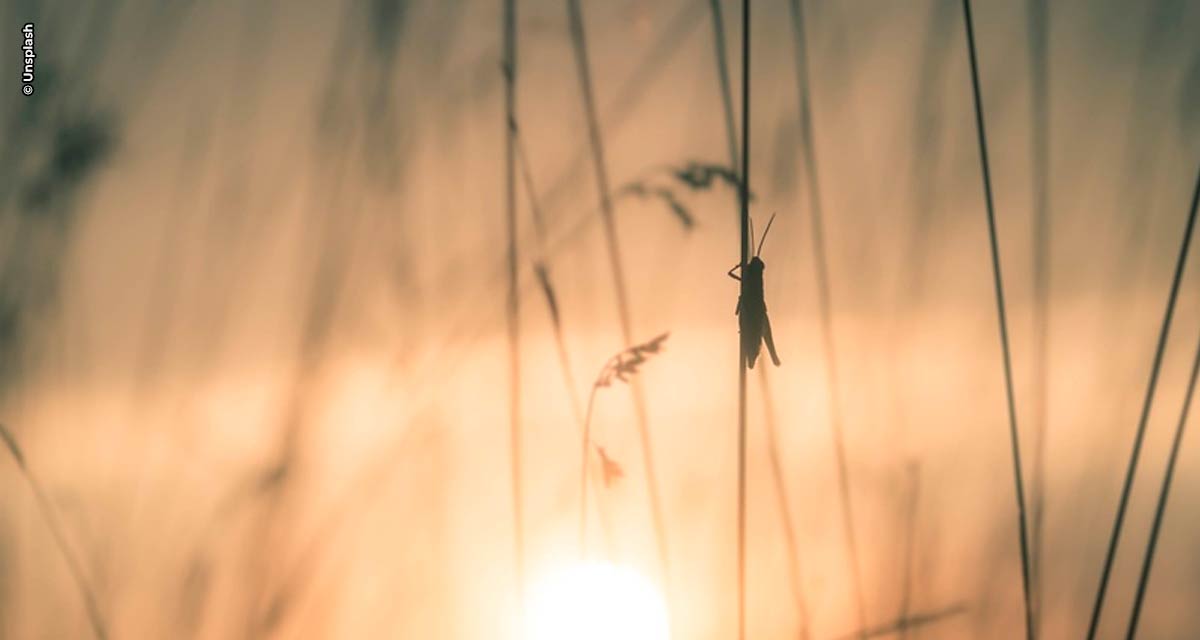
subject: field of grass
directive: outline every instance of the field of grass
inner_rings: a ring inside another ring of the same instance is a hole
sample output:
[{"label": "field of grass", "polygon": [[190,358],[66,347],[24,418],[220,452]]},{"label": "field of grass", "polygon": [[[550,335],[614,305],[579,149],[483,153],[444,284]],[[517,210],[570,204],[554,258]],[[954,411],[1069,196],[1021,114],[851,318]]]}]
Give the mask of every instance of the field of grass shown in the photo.
[{"label": "field of grass", "polygon": [[[807,638],[1193,638],[1200,635],[1200,455],[1193,398],[1200,359],[1200,40],[1200,5],[1172,0],[834,2],[822,0],[370,0],[358,2],[53,2],[0,5],[12,35],[27,21],[37,25],[37,92],[0,98],[0,640],[55,638],[401,638],[526,640],[546,579],[572,567],[619,566],[664,600],[676,640]],[[764,347],[749,370],[738,332],[758,331],[765,312],[781,364]]]}]

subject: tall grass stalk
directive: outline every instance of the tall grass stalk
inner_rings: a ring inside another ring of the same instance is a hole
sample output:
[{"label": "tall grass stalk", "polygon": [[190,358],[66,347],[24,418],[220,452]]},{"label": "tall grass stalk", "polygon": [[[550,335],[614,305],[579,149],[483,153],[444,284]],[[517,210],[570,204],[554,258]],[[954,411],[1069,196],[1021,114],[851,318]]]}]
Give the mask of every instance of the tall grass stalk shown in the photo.
[{"label": "tall grass stalk", "polygon": [[84,602],[86,614],[93,633],[98,640],[106,640],[109,636],[105,622],[100,612],[94,590],[86,576],[79,561],[68,544],[65,532],[54,508],[41,485],[28,466],[22,450],[14,436],[3,423],[0,423],[0,437],[30,488],[41,516],[52,536],[54,541]]},{"label": "tall grass stalk", "polygon": [[888,391],[891,402],[891,422],[896,425],[902,438],[908,438],[914,408],[910,408],[911,399],[905,395],[905,385],[912,376],[902,365],[907,345],[911,344],[924,326],[914,311],[923,307],[931,258],[936,256],[937,225],[943,191],[936,178],[936,171],[946,147],[942,142],[948,119],[945,115],[947,66],[952,57],[949,51],[958,32],[957,0],[935,0],[928,8],[927,32],[918,59],[915,87],[916,98],[910,122],[914,147],[905,183],[911,186],[907,199],[912,219],[904,235],[901,264],[895,269],[895,285],[891,314],[895,321],[890,323],[884,343],[888,345]]},{"label": "tall grass stalk", "polygon": [[[248,535],[249,543],[245,552],[248,576],[245,588],[247,607],[245,638],[258,638],[269,634],[285,619],[292,604],[286,597],[293,587],[276,579],[282,560],[280,550],[291,546],[297,530],[284,522],[284,516],[300,497],[296,481],[303,476],[301,467],[307,458],[312,409],[321,397],[342,296],[350,280],[357,239],[361,237],[363,218],[355,192],[346,187],[352,156],[352,137],[339,132],[336,139],[342,143],[316,155],[310,184],[313,194],[308,196],[308,213],[320,219],[320,226],[312,235],[318,242],[314,247],[316,258],[309,278],[308,299],[300,324],[298,353],[288,375],[287,390],[281,403],[280,432],[272,460],[261,476],[270,480],[256,484],[255,497],[262,500],[263,507]],[[344,207],[344,215],[320,215],[339,208]],[[218,313],[221,318],[230,314]]]},{"label": "tall grass stalk", "polygon": [[[316,194],[309,198],[310,213],[331,211],[333,202],[344,205],[350,213],[340,216],[325,215],[313,236],[321,240],[309,282],[308,303],[300,323],[298,353],[289,373],[281,406],[280,430],[271,461],[262,473],[273,481],[259,484],[255,497],[262,499],[263,505],[248,535],[246,558],[248,576],[244,586],[246,609],[244,638],[260,638],[284,618],[287,605],[270,593],[280,550],[287,547],[295,531],[282,522],[287,509],[297,498],[296,479],[302,475],[297,471],[305,459],[310,428],[309,412],[320,394],[341,295],[347,281],[352,249],[348,242],[361,220],[353,201],[342,196],[350,159],[346,149],[337,149],[314,163],[313,186],[323,184],[328,190],[325,199]],[[217,313],[216,317],[228,317],[229,313]],[[233,297],[227,297],[225,303],[232,303]],[[210,335],[221,335],[219,328]]]},{"label": "tall grass stalk", "polygon": [[721,0],[710,0],[710,9],[712,17],[715,62],[723,111],[730,168],[737,174],[739,166],[738,157],[739,153],[734,112],[732,90],[727,58],[725,30]]},{"label": "tall grass stalk", "polygon": [[867,627],[866,607],[862,583],[860,558],[857,540],[849,470],[844,435],[844,420],[841,409],[841,390],[832,320],[832,297],[824,234],[823,212],[818,169],[815,153],[815,137],[813,124],[807,48],[801,0],[790,0],[793,41],[802,151],[808,188],[812,246],[816,275],[822,344],[828,389],[831,432],[833,439],[843,531],[850,567],[850,574],[854,591],[856,617],[860,628]]},{"label": "tall grass stalk", "polygon": [[[906,514],[906,522],[904,546],[904,566],[902,576],[899,616],[898,620],[906,620],[910,617],[917,516],[919,504],[920,486],[920,469],[918,464],[910,463],[907,469],[909,478],[909,492]],[[899,640],[907,640],[910,630],[906,627],[899,631]]]},{"label": "tall grass stalk", "polygon": [[[808,613],[803,591],[799,546],[791,512],[791,498],[787,486],[778,444],[775,407],[769,381],[769,369],[764,366],[759,369],[760,385],[765,411],[765,422],[772,481],[774,485],[781,526],[784,534],[787,553],[790,584],[797,611],[800,638],[809,638]],[[728,67],[724,19],[720,0],[710,0],[714,42],[714,55],[722,103],[730,168],[737,174],[739,170],[739,152],[731,84]],[[737,212],[740,218],[740,192]]]},{"label": "tall grass stalk", "polygon": [[[1154,268],[1158,247],[1151,240],[1151,231],[1162,221],[1157,208],[1145,206],[1153,197],[1157,183],[1154,177],[1162,170],[1163,146],[1171,143],[1170,127],[1162,126],[1165,113],[1159,111],[1159,75],[1152,69],[1172,63],[1162,56],[1169,50],[1175,33],[1184,33],[1182,11],[1192,3],[1157,2],[1144,4],[1144,20],[1136,57],[1130,60],[1131,69],[1136,70],[1125,93],[1131,99],[1128,105],[1130,119],[1123,136],[1121,151],[1122,164],[1117,173],[1121,181],[1116,187],[1115,209],[1139,213],[1127,216],[1122,233],[1126,249],[1114,268],[1114,277],[1124,277],[1129,285],[1137,288],[1153,286]],[[1114,320],[1120,319],[1119,314],[1111,314]]]},{"label": "tall grass stalk", "polygon": [[[579,0],[567,0],[568,20],[583,102],[599,198],[607,251],[616,298],[617,308],[624,347],[632,346],[632,321],[608,175],[603,142],[593,89],[582,10]],[[670,580],[668,539],[655,466],[653,448],[650,436],[644,394],[639,380],[635,379],[630,384],[643,460],[643,464],[657,544],[663,582]]]},{"label": "tall grass stalk", "polygon": [[911,121],[915,148],[906,180],[912,187],[910,206],[914,217],[905,247],[907,279],[898,298],[905,309],[922,304],[926,287],[926,274],[931,257],[938,254],[932,250],[930,239],[937,236],[937,220],[935,216],[939,212],[943,190],[936,178],[937,168],[945,154],[946,106],[948,102],[945,79],[952,57],[950,49],[957,34],[956,0],[936,0],[930,7],[927,33],[918,60],[916,88],[916,102]]},{"label": "tall grass stalk", "polygon": [[[588,430],[591,397],[586,415],[579,395],[569,353],[567,349],[560,308],[550,273],[546,248],[547,238],[546,224],[535,185],[528,155],[518,123],[514,121],[510,123],[515,139],[517,157],[528,200],[535,233],[536,248],[533,268],[550,316],[555,345],[566,393],[576,422],[583,434]],[[610,523],[602,501],[596,500],[606,536],[606,543],[611,547]]]},{"label": "tall grass stalk", "polygon": [[993,279],[1002,352],[1009,427],[1017,505],[1026,637],[1031,640],[1035,637],[1030,588],[1030,563],[1026,504],[1022,468],[1011,357],[998,237],[993,198],[975,39],[969,0],[963,0],[963,12],[968,48],[982,179],[984,190]]},{"label": "tall grass stalk", "polygon": [[552,331],[555,339],[556,351],[573,415],[577,423],[582,425],[584,421],[584,411],[577,390],[576,382],[566,344],[558,298],[550,274],[546,248],[547,240],[547,230],[543,212],[540,204],[524,139],[517,122],[513,121],[510,125],[514,138],[517,157],[529,204],[534,229],[535,247],[535,257],[533,261],[534,273],[540,287],[550,315]]},{"label": "tall grass stalk", "polygon": [[1196,224],[1198,204],[1200,200],[1200,174],[1198,174],[1183,235],[1181,248],[1177,259],[1165,313],[1159,334],[1146,392],[1116,513],[1089,625],[1087,639],[1093,640],[1097,634],[1107,588],[1121,533],[1124,519],[1156,390],[1176,305],[1187,261],[1194,229]]},{"label": "tall grass stalk", "polygon": [[581,444],[581,452],[580,507],[578,533],[578,544],[581,557],[586,554],[587,511],[587,505],[589,470],[590,448],[592,444],[591,437],[591,421],[596,393],[600,386],[594,383],[590,390],[584,416]]},{"label": "tall grass stalk", "polygon": [[766,366],[759,369],[764,403],[764,420],[767,439],[770,468],[775,491],[781,524],[784,534],[789,573],[789,582],[797,612],[800,640],[807,640],[810,636],[809,615],[803,589],[800,552],[791,506],[791,501],[777,439],[776,411],[769,385],[769,377]]},{"label": "tall grass stalk", "polygon": [[1198,345],[1194,359],[1184,402],[1179,421],[1176,428],[1165,473],[1157,502],[1155,514],[1146,551],[1144,555],[1131,617],[1127,632],[1127,639],[1131,640],[1135,638],[1159,536],[1174,475],[1176,464],[1187,424],[1191,405],[1194,398],[1200,366],[1200,345]]},{"label": "tall grass stalk", "polygon": [[1050,290],[1051,277],[1050,266],[1051,230],[1049,214],[1049,167],[1048,27],[1048,8],[1046,0],[1027,0],[1031,89],[1032,148],[1033,220],[1034,337],[1033,354],[1034,359],[1032,411],[1033,423],[1033,471],[1031,481],[1031,558],[1034,626],[1039,628],[1043,599],[1043,564],[1042,559],[1045,495],[1045,456],[1048,413],[1048,346]]},{"label": "tall grass stalk", "polygon": [[598,373],[590,389],[583,425],[583,436],[581,442],[581,462],[579,532],[579,548],[582,556],[586,551],[587,511],[587,486],[589,475],[590,449],[595,445],[591,436],[591,421],[596,396],[599,389],[611,386],[614,380],[633,384],[641,367],[649,357],[660,352],[669,334],[664,333],[647,342],[624,349],[608,359]]},{"label": "tall grass stalk", "polygon": [[[906,181],[911,187],[908,199],[912,220],[905,234],[902,265],[897,268],[892,311],[894,320],[884,341],[888,346],[888,386],[891,405],[891,420],[897,427],[901,439],[908,439],[915,409],[904,391],[913,374],[903,366],[907,345],[915,341],[923,327],[916,311],[924,304],[928,265],[935,254],[936,222],[941,191],[934,176],[945,146],[942,141],[945,124],[945,79],[950,47],[958,30],[956,0],[937,0],[929,6],[928,26],[919,57],[915,104],[911,121],[914,143],[914,152]],[[902,549],[904,565],[900,588],[899,620],[911,617],[915,590],[914,581],[917,514],[919,509],[920,466],[913,461],[910,465],[913,485],[909,500],[905,534],[907,538]],[[898,639],[905,640],[915,633],[908,625],[899,632]]]},{"label": "tall grass stalk", "polygon": [[[613,93],[614,97],[599,113],[609,132],[621,128],[630,120],[640,103],[651,93],[646,89],[659,80],[668,68],[673,56],[686,44],[703,17],[702,6],[699,2],[685,0],[680,2],[677,10],[668,20],[663,30],[658,33],[646,56],[638,60],[635,70]],[[586,141],[556,173],[543,193],[542,201],[548,211],[556,210],[568,196],[581,179],[584,172],[593,162],[593,151]]]},{"label": "tall grass stalk", "polygon": [[[747,356],[745,342],[739,338],[738,390],[737,475],[737,541],[736,546],[738,639],[744,640],[746,636],[745,598],[746,594],[746,457],[747,431]],[[749,231],[750,155],[750,83],[751,21],[750,0],[742,0],[742,76],[741,80],[742,138],[739,190],[740,210],[740,226],[739,241],[740,265],[743,273],[749,261],[749,248],[752,241]],[[748,278],[741,278],[739,295],[745,295]]]},{"label": "tall grass stalk", "polygon": [[516,204],[516,133],[513,126],[516,112],[516,0],[503,0],[503,31],[505,94],[505,218],[507,234],[507,272],[508,280],[506,308],[509,361],[509,425],[511,488],[513,512],[515,573],[520,616],[524,612],[525,572],[525,547],[523,514],[521,417],[520,394],[521,387],[519,297]]}]

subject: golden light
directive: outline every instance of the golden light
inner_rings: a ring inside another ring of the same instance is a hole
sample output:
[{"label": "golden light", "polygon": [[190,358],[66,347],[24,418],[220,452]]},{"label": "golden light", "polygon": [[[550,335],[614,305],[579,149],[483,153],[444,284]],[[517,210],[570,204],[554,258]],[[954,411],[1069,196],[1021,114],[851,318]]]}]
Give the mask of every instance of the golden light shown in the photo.
[{"label": "golden light", "polygon": [[587,563],[570,567],[549,575],[539,582],[531,593],[527,611],[525,640],[610,640],[616,638],[627,640],[669,640],[668,608],[659,590],[649,579],[631,569],[604,563]]}]

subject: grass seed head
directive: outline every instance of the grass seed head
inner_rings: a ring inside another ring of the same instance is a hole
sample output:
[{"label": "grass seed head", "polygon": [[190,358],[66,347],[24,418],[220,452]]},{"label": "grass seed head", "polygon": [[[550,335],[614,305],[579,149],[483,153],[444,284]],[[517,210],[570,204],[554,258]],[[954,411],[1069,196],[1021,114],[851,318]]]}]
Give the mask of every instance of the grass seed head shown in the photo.
[{"label": "grass seed head", "polygon": [[595,384],[598,387],[609,387],[615,379],[628,383],[630,377],[637,374],[642,364],[646,362],[649,356],[660,353],[669,333],[664,333],[649,341],[623,350],[610,359],[598,377]]}]

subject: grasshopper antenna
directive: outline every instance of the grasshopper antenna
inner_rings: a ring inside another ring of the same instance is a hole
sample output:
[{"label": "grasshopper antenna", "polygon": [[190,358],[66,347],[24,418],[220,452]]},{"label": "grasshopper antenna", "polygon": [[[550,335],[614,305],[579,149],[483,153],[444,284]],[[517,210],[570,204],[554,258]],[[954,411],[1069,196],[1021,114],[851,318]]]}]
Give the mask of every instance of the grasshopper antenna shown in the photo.
[{"label": "grasshopper antenna", "polygon": [[773,213],[764,232],[759,241],[759,243],[754,255],[757,257],[760,255],[761,251],[763,245],[775,218],[776,214]]}]

